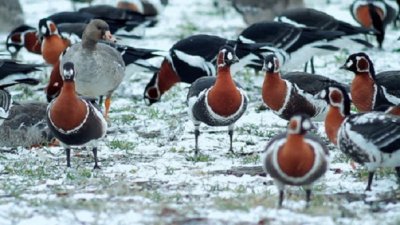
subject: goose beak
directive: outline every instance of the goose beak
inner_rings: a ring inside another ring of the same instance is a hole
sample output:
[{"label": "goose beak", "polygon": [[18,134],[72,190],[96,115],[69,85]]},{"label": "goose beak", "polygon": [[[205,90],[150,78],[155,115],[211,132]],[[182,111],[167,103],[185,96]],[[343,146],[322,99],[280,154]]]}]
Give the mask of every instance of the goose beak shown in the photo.
[{"label": "goose beak", "polygon": [[113,36],[110,31],[106,31],[104,35],[103,34],[103,39],[111,42],[116,43],[116,40]]}]

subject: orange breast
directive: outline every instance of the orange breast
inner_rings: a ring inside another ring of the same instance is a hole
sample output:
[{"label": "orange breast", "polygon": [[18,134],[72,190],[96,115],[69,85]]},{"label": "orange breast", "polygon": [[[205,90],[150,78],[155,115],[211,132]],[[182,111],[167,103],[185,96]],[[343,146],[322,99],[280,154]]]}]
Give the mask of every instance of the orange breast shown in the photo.
[{"label": "orange breast", "polygon": [[287,88],[286,83],[284,80],[282,80],[278,74],[274,74],[276,75],[266,75],[263,85],[262,90],[262,97],[265,104],[270,108],[275,111],[277,111],[283,107],[287,92]]},{"label": "orange breast", "polygon": [[219,115],[227,117],[237,112],[241,105],[242,99],[241,93],[238,90],[232,79],[228,68],[228,70],[219,69],[218,76],[215,84],[210,90],[207,98],[209,106],[211,107],[213,111]]},{"label": "orange breast", "polygon": [[310,145],[304,142],[301,136],[297,134],[292,134],[294,135],[289,135],[286,144],[279,150],[278,155],[278,163],[282,171],[289,176],[294,177],[301,177],[308,173],[312,168],[314,164],[315,160],[315,155],[313,150]]},{"label": "orange breast", "polygon": [[345,118],[340,113],[339,109],[335,107],[330,107],[326,116],[325,123],[324,122],[325,127],[325,131],[329,140],[334,144],[336,145],[337,143],[337,134],[340,127],[342,123]]},{"label": "orange breast", "polygon": [[359,112],[368,112],[372,110],[373,106],[372,104],[374,96],[374,82],[372,78],[366,73],[364,74],[360,74],[356,75],[352,82],[351,87],[351,94],[352,100],[354,104]]},{"label": "orange breast", "polygon": [[[372,20],[370,15],[369,10],[367,5],[365,5],[357,8],[356,13],[356,17],[359,22],[363,26],[368,28],[372,28]],[[383,20],[383,15],[384,15],[382,10],[378,8],[375,8],[376,11],[382,20]]]},{"label": "orange breast", "polygon": [[75,86],[68,83],[63,85],[64,86],[59,96],[54,102],[51,109],[50,113],[50,117],[53,122],[58,128],[62,128],[64,130],[70,130],[75,128],[80,125],[83,121],[86,115],[87,111],[86,104],[76,96],[75,91]]},{"label": "orange breast", "polygon": [[56,35],[52,35],[50,36],[45,38],[42,44],[42,55],[45,61],[48,63],[53,65],[56,64],[59,59],[60,54],[69,46],[69,41],[63,39]]}]

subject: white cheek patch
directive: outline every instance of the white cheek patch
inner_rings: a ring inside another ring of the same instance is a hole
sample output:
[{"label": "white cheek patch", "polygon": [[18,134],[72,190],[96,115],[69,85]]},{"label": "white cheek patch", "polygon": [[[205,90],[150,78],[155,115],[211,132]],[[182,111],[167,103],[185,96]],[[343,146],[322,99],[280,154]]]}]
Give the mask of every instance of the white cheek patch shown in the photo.
[{"label": "white cheek patch", "polygon": [[46,33],[47,29],[45,26],[42,26],[41,29],[41,31],[43,34]]},{"label": "white cheek patch", "polygon": [[228,52],[227,57],[228,60],[232,60],[233,58],[233,56],[231,52]]},{"label": "white cheek patch", "polygon": [[271,69],[273,65],[272,64],[271,62],[268,62],[267,68],[270,69]]},{"label": "white cheek patch", "polygon": [[63,70],[63,74],[65,75],[69,75],[69,71],[67,70]]},{"label": "white cheek patch", "polygon": [[67,70],[64,69],[63,72],[64,75],[66,75],[70,76],[74,74],[74,73],[73,69]]},{"label": "white cheek patch", "polygon": [[353,65],[353,61],[351,60],[350,60],[346,63],[346,67],[349,68]]}]

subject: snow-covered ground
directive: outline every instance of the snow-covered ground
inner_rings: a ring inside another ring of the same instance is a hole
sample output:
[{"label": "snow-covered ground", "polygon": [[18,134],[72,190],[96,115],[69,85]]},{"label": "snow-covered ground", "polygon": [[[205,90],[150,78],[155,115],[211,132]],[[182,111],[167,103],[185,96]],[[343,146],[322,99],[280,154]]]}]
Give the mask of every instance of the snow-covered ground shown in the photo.
[{"label": "snow-covered ground", "polygon": [[[110,131],[104,141],[99,142],[99,156],[102,169],[93,171],[93,160],[90,150],[75,150],[72,159],[72,167],[67,170],[64,150],[60,147],[49,147],[11,150],[1,149],[0,156],[0,224],[209,224],[400,224],[399,188],[395,174],[389,169],[381,170],[377,173],[372,192],[364,192],[368,173],[361,167],[352,170],[349,160],[331,144],[331,170],[314,186],[311,207],[305,210],[305,191],[298,187],[288,187],[283,209],[277,209],[277,191],[270,177],[260,176],[256,169],[248,169],[261,165],[262,151],[269,139],[285,129],[286,122],[265,109],[260,111],[262,77],[249,70],[243,70],[234,76],[245,88],[250,100],[247,112],[237,123],[234,135],[234,149],[239,155],[228,154],[229,140],[226,128],[201,127],[200,145],[201,157],[194,159],[194,128],[187,115],[185,101],[188,88],[187,84],[176,85],[162,97],[162,101],[148,108],[143,102],[143,89],[153,74],[142,72],[136,72],[134,68],[128,68],[127,77],[114,95],[110,114],[111,124]],[[140,40],[121,40],[121,42],[133,46],[166,50],[180,38],[197,33],[215,34],[228,38],[235,38],[245,25],[240,16],[231,8],[226,8],[225,13],[214,7],[211,0],[170,0],[170,4],[164,10],[156,27],[147,29],[145,37]],[[376,71],[399,69],[398,52],[400,45],[397,40],[400,32],[390,27],[382,50],[374,49],[366,50],[375,63]],[[54,12],[72,9],[71,2],[63,0],[22,0],[27,23],[35,27],[39,19]],[[350,48],[335,54],[318,58],[316,62],[317,73],[348,83],[353,79],[353,74],[338,69],[344,62],[348,54],[357,50]],[[349,0],[337,0],[328,5],[323,0],[307,0],[307,5],[326,12],[340,19],[355,24],[348,11]],[[18,87],[12,91],[16,100],[34,99],[46,101],[42,91],[27,91],[28,87]],[[43,62],[40,56],[35,56],[24,51],[19,57],[20,61]],[[50,69],[35,75],[43,79],[42,88],[46,82]],[[231,171],[245,171],[243,176],[227,175]],[[326,140],[321,123],[317,123],[320,136]],[[114,2],[98,0],[94,3]],[[0,34],[1,41],[8,34]]]}]

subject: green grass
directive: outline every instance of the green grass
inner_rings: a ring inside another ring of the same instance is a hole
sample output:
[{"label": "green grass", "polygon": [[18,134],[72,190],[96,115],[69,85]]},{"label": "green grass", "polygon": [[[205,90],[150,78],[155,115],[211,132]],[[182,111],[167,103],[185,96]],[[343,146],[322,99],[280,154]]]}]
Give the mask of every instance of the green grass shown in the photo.
[{"label": "green grass", "polygon": [[169,150],[170,152],[175,153],[184,153],[186,149],[184,146],[176,147],[178,146],[172,146]]},{"label": "green grass", "polygon": [[116,140],[111,140],[111,141],[107,143],[107,146],[112,149],[129,150],[134,150],[137,146],[137,144],[133,142],[124,140],[114,139]]},{"label": "green grass", "polygon": [[184,23],[178,25],[177,30],[179,31],[175,34],[178,34],[178,39],[182,39],[187,37],[191,35],[197,31],[199,30],[199,29],[196,24],[192,22],[188,19],[186,19]]},{"label": "green grass", "polygon": [[239,211],[248,212],[249,210],[258,206],[262,206],[272,208],[276,207],[277,203],[277,199],[275,196],[271,196],[270,194],[266,192],[267,193],[255,194],[238,194],[237,196],[230,198],[224,198],[218,197],[213,199],[213,203],[214,203],[216,209],[224,211],[238,210]]},{"label": "green grass", "polygon": [[193,154],[194,155],[186,155],[186,159],[187,161],[196,162],[208,162],[215,161],[215,158],[212,157],[208,155],[206,155],[199,153],[197,156]]},{"label": "green grass", "polygon": [[261,164],[261,162],[260,155],[258,154],[254,154],[250,155],[247,155],[243,157],[241,157],[241,162],[244,164]]},{"label": "green grass", "polygon": [[238,126],[235,131],[239,134],[237,135],[251,135],[259,137],[267,138],[271,138],[275,136],[275,135],[279,133],[280,132],[274,129],[263,128],[255,124],[243,124],[242,126]]}]

